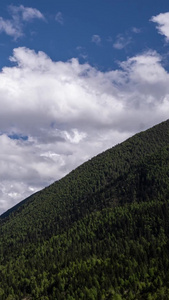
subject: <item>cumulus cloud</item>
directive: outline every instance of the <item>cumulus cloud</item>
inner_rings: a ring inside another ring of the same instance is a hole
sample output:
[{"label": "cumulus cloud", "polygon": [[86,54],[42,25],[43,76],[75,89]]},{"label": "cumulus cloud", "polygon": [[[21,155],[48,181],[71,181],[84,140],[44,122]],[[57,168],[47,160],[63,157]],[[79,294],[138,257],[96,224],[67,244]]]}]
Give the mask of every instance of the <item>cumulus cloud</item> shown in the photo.
[{"label": "cumulus cloud", "polygon": [[165,12],[167,13],[162,13],[158,14],[160,15],[154,16],[149,20],[156,23],[157,23],[157,27],[155,27],[159,30],[158,31],[160,34],[165,36],[167,42],[169,42],[169,12]]},{"label": "cumulus cloud", "polygon": [[97,45],[99,45],[101,43],[101,39],[99,35],[93,35],[92,38],[92,42],[96,44]]},{"label": "cumulus cloud", "polygon": [[135,133],[168,118],[169,104],[169,75],[162,65],[160,55],[154,51],[149,51],[128,59],[120,63],[118,69],[106,72],[102,72],[87,64],[80,64],[78,60],[74,58],[66,62],[53,61],[43,52],[37,52],[24,47],[14,49],[13,54],[10,58],[11,66],[3,68],[0,74],[0,126],[1,130],[0,139],[0,172],[1,184],[0,213],[35,191],[44,187],[63,176],[86,160],[121,141]]},{"label": "cumulus cloud", "polygon": [[64,24],[63,16],[61,12],[58,12],[55,17],[55,20],[62,25]]},{"label": "cumulus cloud", "polygon": [[10,5],[8,8],[11,18],[9,19],[5,19],[1,17],[0,18],[0,32],[4,32],[8,35],[13,37],[15,40],[22,36],[23,36],[23,22],[29,22],[33,20],[34,19],[40,19],[45,20],[45,19],[41,12],[38,10],[34,8],[29,7],[25,7],[22,5],[18,6]]}]

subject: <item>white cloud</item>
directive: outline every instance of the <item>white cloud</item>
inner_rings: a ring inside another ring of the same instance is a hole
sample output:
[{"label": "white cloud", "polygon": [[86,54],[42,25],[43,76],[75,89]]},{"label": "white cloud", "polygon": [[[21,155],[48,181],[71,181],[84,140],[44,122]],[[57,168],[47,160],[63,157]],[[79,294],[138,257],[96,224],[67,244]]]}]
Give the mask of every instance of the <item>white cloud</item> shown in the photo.
[{"label": "white cloud", "polygon": [[19,37],[23,35],[21,28],[19,25],[20,24],[17,24],[10,20],[6,20],[1,17],[0,18],[0,32],[4,32],[8,35],[14,37],[16,40]]},{"label": "white cloud", "polygon": [[0,141],[0,179],[1,185],[0,208],[1,212],[35,191],[60,178],[80,164],[91,157],[121,141],[135,133],[168,118],[169,104],[169,75],[162,65],[160,56],[155,51],[149,51],[128,59],[120,64],[118,69],[107,72],[102,72],[87,64],[81,64],[75,58],[65,62],[53,61],[43,52],[36,53],[32,50],[25,48],[17,48],[13,50],[13,55],[10,59],[13,66],[3,68],[0,74],[0,126],[1,130]]},{"label": "white cloud", "polygon": [[132,30],[132,32],[137,33],[135,34],[141,33],[141,29],[136,27],[133,27]]},{"label": "white cloud", "polygon": [[156,28],[158,29],[158,31],[160,34],[165,36],[166,37],[166,41],[169,42],[169,12],[165,12],[167,13],[161,13],[159,14],[160,15],[154,16],[149,20],[158,24]]},{"label": "white cloud", "polygon": [[38,10],[34,8],[29,7],[25,7],[22,5],[18,6],[10,5],[9,8],[9,10],[13,18],[14,19],[19,18],[25,21],[31,21],[33,19],[45,19],[42,13]]},{"label": "white cloud", "polygon": [[130,44],[132,40],[131,37],[127,36],[124,36],[120,34],[117,36],[117,38],[114,44],[113,45],[114,48],[120,50],[124,48],[129,44]]},{"label": "white cloud", "polygon": [[0,18],[0,32],[4,32],[8,35],[13,37],[15,40],[24,35],[23,30],[23,22],[28,22],[33,20],[34,19],[40,19],[45,20],[44,16],[42,15],[40,11],[34,8],[26,7],[22,6],[24,5],[16,6],[10,5],[9,8],[9,12],[11,16],[11,19],[5,19],[1,17]]},{"label": "white cloud", "polygon": [[93,35],[92,38],[92,42],[96,44],[97,45],[99,45],[101,43],[101,39],[99,35]]},{"label": "white cloud", "polygon": [[63,16],[61,12],[58,12],[55,17],[55,20],[62,25],[64,24]]}]

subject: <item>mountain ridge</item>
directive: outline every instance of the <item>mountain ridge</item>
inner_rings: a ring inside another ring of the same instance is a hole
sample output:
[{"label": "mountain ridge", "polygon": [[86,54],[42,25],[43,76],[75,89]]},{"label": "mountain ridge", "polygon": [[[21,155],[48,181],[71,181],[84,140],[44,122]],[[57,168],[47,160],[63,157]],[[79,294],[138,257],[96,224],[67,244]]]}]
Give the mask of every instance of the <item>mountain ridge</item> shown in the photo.
[{"label": "mountain ridge", "polygon": [[[123,142],[112,147],[113,148],[108,149],[92,158],[86,162],[79,166],[74,170],[73,170],[68,174],[62,178],[60,180],[56,181],[47,187],[31,195],[5,212],[0,216],[0,219],[5,217],[7,215],[14,211],[13,210],[21,205],[33,196],[38,194],[56,184],[68,176],[69,176],[75,172],[75,170],[81,169],[87,163],[93,161],[93,160],[98,158],[104,154],[112,151],[122,145],[124,145],[132,140],[134,139],[132,138],[142,137],[144,141],[144,138],[145,132],[152,132],[153,129],[159,128],[166,125],[167,124],[169,124],[169,120],[168,120],[156,125],[149,129],[145,131],[142,131],[129,138]],[[163,137],[164,132],[160,132],[161,137]],[[168,132],[165,133],[169,136],[169,129]],[[137,145],[136,146],[137,148]]]},{"label": "mountain ridge", "polygon": [[143,132],[139,133],[120,144],[98,155],[71,172],[63,178],[44,189],[27,198],[12,210],[1,216],[0,221],[0,280],[1,284],[0,293],[2,300],[11,299],[21,300],[25,297],[32,299],[76,299],[126,299],[130,300],[153,299],[169,299],[169,256],[167,251],[169,243],[169,119]]}]

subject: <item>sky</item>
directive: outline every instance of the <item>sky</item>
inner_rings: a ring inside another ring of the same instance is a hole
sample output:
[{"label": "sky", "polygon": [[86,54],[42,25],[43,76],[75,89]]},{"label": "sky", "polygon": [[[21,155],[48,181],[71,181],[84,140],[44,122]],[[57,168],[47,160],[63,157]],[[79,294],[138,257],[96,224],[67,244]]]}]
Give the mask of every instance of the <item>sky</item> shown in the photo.
[{"label": "sky", "polygon": [[169,0],[84,0],[36,0],[15,1],[1,0],[0,5],[0,214],[35,192],[58,180],[75,168],[92,157],[121,142],[138,132],[145,130],[169,118]]}]

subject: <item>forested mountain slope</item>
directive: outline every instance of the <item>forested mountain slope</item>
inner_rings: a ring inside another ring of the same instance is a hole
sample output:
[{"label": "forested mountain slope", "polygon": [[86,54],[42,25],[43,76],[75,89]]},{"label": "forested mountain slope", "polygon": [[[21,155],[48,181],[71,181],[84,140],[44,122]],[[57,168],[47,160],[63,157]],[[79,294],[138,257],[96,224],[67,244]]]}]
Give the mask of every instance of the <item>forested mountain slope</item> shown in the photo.
[{"label": "forested mountain slope", "polygon": [[93,158],[79,167],[61,180],[28,198],[0,217],[0,299],[46,299],[138,299],[169,299],[169,255],[168,251],[169,243],[169,120],[139,134]]}]

